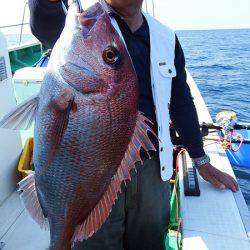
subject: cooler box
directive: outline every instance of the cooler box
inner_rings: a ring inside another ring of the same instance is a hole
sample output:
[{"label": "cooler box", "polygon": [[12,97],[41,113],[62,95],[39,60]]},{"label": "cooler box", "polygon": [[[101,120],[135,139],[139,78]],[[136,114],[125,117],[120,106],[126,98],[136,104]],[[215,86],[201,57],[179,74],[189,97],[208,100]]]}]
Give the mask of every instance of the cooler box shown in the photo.
[{"label": "cooler box", "polygon": [[[25,67],[16,71],[13,77],[13,81],[14,85],[15,93],[17,104],[18,104],[26,100],[33,95],[39,93],[42,82],[47,69],[46,67]],[[21,131],[21,133],[22,143],[24,147],[26,141],[29,137],[33,137],[33,132],[34,130],[33,125],[29,130],[23,131]]]}]

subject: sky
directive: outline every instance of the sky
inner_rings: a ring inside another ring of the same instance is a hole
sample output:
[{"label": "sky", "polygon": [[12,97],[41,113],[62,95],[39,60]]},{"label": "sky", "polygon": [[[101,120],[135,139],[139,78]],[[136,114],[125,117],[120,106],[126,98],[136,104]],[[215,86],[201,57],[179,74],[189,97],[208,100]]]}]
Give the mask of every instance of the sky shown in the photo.
[{"label": "sky", "polygon": [[[250,0],[154,0],[155,10],[155,16],[161,21],[174,29],[179,30],[210,29],[246,28],[250,28]],[[26,0],[0,0],[3,3],[0,9],[0,26],[18,23],[21,23],[23,11]],[[84,6],[88,6],[96,0],[82,0]],[[148,9],[152,14],[152,0],[147,0],[148,4]],[[27,7],[26,11],[25,20],[28,21],[29,17],[29,11]],[[11,30],[4,30],[8,33],[15,33],[17,29],[16,28]],[[28,26],[25,31],[28,32]],[[145,8],[145,0],[144,3],[144,10]]]}]

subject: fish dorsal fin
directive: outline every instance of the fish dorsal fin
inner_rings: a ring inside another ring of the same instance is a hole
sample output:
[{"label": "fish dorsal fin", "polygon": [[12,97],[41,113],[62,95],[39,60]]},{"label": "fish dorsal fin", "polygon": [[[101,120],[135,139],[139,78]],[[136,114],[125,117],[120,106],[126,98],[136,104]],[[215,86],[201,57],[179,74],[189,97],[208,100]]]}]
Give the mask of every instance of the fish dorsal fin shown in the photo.
[{"label": "fish dorsal fin", "polygon": [[43,213],[40,203],[38,199],[37,192],[35,184],[34,172],[32,170],[28,175],[27,177],[26,177],[18,183],[19,187],[18,191],[22,194],[19,195],[23,202],[25,207],[28,211],[33,219],[39,224],[42,229],[48,229],[48,222]]},{"label": "fish dorsal fin", "polygon": [[150,158],[149,150],[157,151],[147,135],[148,130],[156,136],[152,129],[150,127],[145,121],[150,122],[143,114],[139,112],[137,117],[136,126],[130,143],[122,161],[116,173],[113,177],[109,186],[107,190],[100,201],[90,213],[86,220],[82,224],[77,226],[75,233],[72,239],[72,243],[85,240],[92,236],[97,230],[99,230],[108,217],[117,198],[117,193],[121,191],[121,184],[124,182],[126,186],[126,180],[131,180],[130,173],[131,170],[137,168],[135,166],[136,162],[142,162],[140,155],[140,149],[143,148]]},{"label": "fish dorsal fin", "polygon": [[34,95],[28,99],[24,102],[16,106],[13,110],[3,117],[0,121],[0,127],[2,128],[6,128],[16,130],[25,130],[29,128],[31,126],[35,116],[38,105],[39,99],[38,95]]}]

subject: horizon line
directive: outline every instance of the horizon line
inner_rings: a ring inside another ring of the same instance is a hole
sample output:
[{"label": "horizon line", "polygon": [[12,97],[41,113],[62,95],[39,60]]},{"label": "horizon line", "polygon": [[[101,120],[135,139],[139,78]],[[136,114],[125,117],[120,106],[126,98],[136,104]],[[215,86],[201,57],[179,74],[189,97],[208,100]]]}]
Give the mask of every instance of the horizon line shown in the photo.
[{"label": "horizon line", "polygon": [[[195,29],[191,28],[184,29],[178,28],[177,29],[173,28],[173,30],[178,32],[179,31],[214,31],[231,30],[250,30],[250,27],[241,27],[243,28],[239,27],[241,28],[199,28]],[[0,31],[5,35],[17,35],[20,33],[18,32],[12,32],[6,33],[4,32],[5,28],[0,28]],[[30,33],[24,32],[23,35],[32,35],[34,34]],[[5,29],[9,29],[11,28],[7,28]]]},{"label": "horizon line", "polygon": [[190,28],[184,29],[173,29],[176,31],[207,31],[211,30],[209,31],[224,30],[250,30],[250,27],[243,27],[241,28],[200,28],[194,29]]}]

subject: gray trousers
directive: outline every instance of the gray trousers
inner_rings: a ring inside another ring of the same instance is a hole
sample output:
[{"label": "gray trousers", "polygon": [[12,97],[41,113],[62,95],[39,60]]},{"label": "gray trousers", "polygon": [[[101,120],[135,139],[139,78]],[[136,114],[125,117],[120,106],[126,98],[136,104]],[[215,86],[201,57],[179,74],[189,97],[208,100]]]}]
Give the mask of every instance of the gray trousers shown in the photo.
[{"label": "gray trousers", "polygon": [[160,173],[159,159],[155,157],[152,159],[148,159],[144,161],[143,166],[137,166],[137,174],[133,170],[131,174],[132,180],[127,182],[127,187],[123,186],[122,191],[118,196],[118,199],[112,209],[112,211],[109,217],[102,227],[96,234],[86,241],[76,243],[73,249],[76,250],[155,250],[161,250],[165,249],[165,238],[169,221],[169,199],[169,182],[164,182],[161,180]]}]

